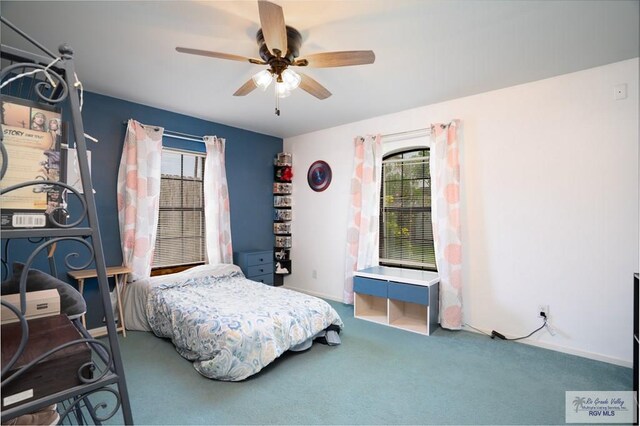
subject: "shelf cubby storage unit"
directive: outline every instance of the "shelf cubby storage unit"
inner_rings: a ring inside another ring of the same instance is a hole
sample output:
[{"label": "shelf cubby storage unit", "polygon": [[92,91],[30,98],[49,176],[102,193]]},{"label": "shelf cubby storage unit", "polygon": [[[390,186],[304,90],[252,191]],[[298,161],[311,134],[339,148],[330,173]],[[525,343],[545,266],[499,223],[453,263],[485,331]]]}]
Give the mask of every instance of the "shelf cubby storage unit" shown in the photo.
[{"label": "shelf cubby storage unit", "polygon": [[292,242],[291,230],[292,210],[292,156],[288,153],[278,153],[274,161],[274,181],[273,186],[274,208],[274,221],[273,225],[274,241],[273,262],[274,260],[274,286],[282,286],[284,282],[284,276],[291,274],[292,263],[290,253]]},{"label": "shelf cubby storage unit", "polygon": [[412,270],[380,266],[376,266],[355,272],[354,277],[354,317],[429,336],[438,326],[439,284],[439,276],[434,272]]}]

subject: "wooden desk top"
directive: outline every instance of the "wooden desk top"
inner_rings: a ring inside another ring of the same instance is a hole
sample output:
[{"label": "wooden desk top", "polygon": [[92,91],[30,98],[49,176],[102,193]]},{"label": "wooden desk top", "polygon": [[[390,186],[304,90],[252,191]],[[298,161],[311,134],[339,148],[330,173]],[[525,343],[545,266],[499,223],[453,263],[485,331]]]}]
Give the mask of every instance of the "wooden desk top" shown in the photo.
[{"label": "wooden desk top", "polygon": [[[96,269],[85,269],[87,270],[68,271],[68,275],[77,280],[97,277],[97,273]],[[115,266],[111,267],[106,267],[106,273],[107,277],[110,277],[116,275],[126,274],[132,271],[130,267],[124,266]]]}]

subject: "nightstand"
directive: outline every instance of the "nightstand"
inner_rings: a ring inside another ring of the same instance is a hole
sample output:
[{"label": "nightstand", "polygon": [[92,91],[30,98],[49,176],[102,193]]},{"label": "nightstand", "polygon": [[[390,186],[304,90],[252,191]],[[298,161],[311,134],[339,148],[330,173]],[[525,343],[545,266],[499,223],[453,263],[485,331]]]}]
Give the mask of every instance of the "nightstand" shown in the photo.
[{"label": "nightstand", "polygon": [[274,281],[273,273],[274,271],[273,250],[248,250],[246,251],[234,252],[234,263],[240,267],[247,279],[263,283],[269,285],[273,285]]}]

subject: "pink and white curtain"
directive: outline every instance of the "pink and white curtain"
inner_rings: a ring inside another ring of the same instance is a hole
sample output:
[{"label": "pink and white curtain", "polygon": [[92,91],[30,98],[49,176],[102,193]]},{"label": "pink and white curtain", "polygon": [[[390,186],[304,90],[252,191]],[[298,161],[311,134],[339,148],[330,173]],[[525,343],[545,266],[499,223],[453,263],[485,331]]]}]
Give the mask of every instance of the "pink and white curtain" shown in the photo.
[{"label": "pink and white curtain", "polygon": [[122,248],[123,264],[131,267],[130,281],[147,278],[150,274],[158,223],[161,168],[162,137],[164,129],[157,127],[145,126],[134,120],[129,120],[126,132],[117,181],[117,196],[119,227]]},{"label": "pink and white curtain", "polygon": [[368,135],[364,137],[356,137],[354,141],[355,145],[355,155],[354,170],[351,185],[350,202],[347,235],[345,281],[344,285],[343,302],[353,304],[353,273],[357,270],[378,265],[379,255],[379,225],[382,155],[382,144],[380,135],[373,136]]},{"label": "pink and white curtain", "polygon": [[432,221],[437,270],[440,278],[440,323],[443,328],[454,329],[462,329],[462,246],[460,224],[460,170],[458,132],[460,124],[457,119],[448,124],[432,124],[431,129],[430,164],[432,208]]},{"label": "pink and white curtain", "polygon": [[209,264],[217,264],[222,263],[229,264],[233,263],[232,244],[230,222],[230,207],[225,165],[225,139],[212,136],[204,136],[206,147],[206,155],[204,171],[204,183],[205,223],[207,258]]}]

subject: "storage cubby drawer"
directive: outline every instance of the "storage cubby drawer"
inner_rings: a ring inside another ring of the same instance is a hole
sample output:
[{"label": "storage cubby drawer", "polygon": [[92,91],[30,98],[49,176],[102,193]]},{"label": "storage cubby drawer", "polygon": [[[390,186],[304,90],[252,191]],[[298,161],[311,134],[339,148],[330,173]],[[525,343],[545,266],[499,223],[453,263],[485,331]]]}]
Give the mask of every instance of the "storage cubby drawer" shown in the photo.
[{"label": "storage cubby drawer", "polygon": [[269,263],[273,263],[272,255],[273,257],[273,252],[269,251],[265,251],[263,252],[259,252],[247,254],[247,267],[258,265]]},{"label": "storage cubby drawer", "polygon": [[429,287],[415,285],[392,282],[389,282],[387,291],[389,299],[397,300],[412,303],[428,306],[429,304]]},{"label": "storage cubby drawer", "polygon": [[259,265],[253,266],[249,266],[247,269],[247,277],[251,277],[259,275],[268,274],[273,273],[274,269],[273,261],[269,263],[267,263]]},{"label": "storage cubby drawer", "polygon": [[387,282],[379,280],[356,276],[354,279],[354,292],[357,293],[370,295],[385,298],[387,297]]}]

